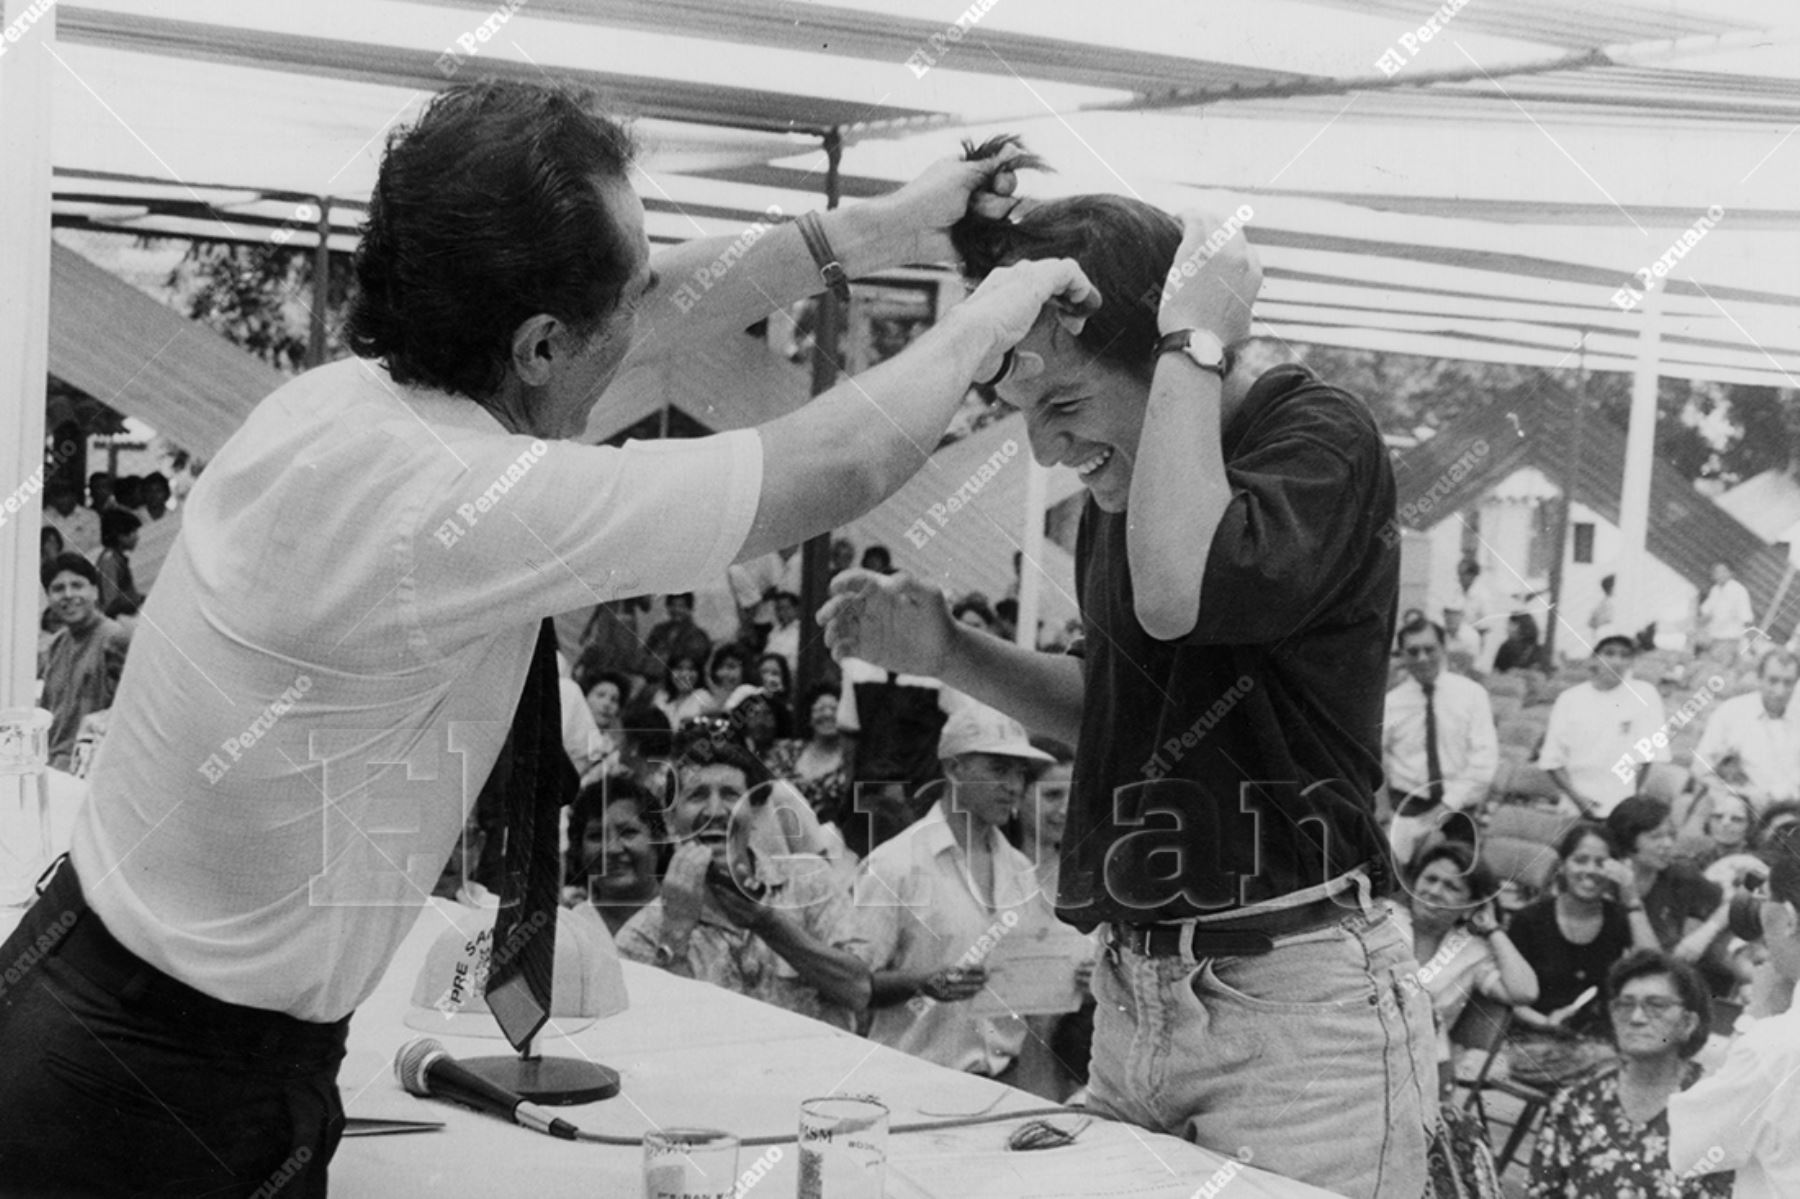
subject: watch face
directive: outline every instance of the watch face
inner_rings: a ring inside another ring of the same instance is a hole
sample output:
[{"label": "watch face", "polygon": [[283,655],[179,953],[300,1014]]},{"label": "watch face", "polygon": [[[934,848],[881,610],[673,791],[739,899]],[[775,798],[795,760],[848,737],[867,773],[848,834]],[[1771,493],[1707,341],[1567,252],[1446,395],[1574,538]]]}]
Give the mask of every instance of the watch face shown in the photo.
[{"label": "watch face", "polygon": [[1217,336],[1207,331],[1193,330],[1190,335],[1185,351],[1196,363],[1206,369],[1223,374],[1225,365],[1225,357],[1224,348]]}]

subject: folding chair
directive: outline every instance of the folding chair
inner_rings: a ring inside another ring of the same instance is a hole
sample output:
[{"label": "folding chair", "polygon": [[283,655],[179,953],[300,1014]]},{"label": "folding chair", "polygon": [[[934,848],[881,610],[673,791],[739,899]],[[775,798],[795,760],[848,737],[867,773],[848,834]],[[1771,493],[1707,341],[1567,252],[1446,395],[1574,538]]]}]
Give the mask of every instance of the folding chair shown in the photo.
[{"label": "folding chair", "polygon": [[1491,1091],[1517,1099],[1522,1106],[1502,1150],[1495,1158],[1496,1172],[1503,1174],[1527,1136],[1535,1127],[1553,1096],[1552,1092],[1507,1078],[1491,1077],[1496,1058],[1503,1049],[1512,1021],[1511,1008],[1477,993],[1472,996],[1450,1033],[1451,1044],[1474,1049],[1483,1055],[1481,1066],[1473,1076],[1456,1076],[1455,1084],[1469,1092],[1463,1110],[1477,1116],[1492,1142],[1492,1125],[1484,1097]]}]

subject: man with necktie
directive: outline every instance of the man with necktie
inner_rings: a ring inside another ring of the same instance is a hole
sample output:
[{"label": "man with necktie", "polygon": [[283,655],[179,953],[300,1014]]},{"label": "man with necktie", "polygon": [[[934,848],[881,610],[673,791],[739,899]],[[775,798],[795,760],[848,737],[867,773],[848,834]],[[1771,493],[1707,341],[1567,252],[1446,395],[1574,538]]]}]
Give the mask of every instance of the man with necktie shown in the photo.
[{"label": "man with necktie", "polygon": [[1468,820],[1452,820],[1453,813],[1473,812],[1485,797],[1498,765],[1498,747],[1494,720],[1486,691],[1472,680],[1444,669],[1445,635],[1440,625],[1416,620],[1400,629],[1399,640],[1408,676],[1386,696],[1382,741],[1384,770],[1394,813],[1388,836],[1397,862],[1404,868],[1427,836],[1440,829],[1467,840]]},{"label": "man with necktie", "polygon": [[697,439],[605,446],[574,441],[620,369],[683,353],[704,336],[730,336],[775,308],[876,269],[954,257],[947,229],[972,208],[998,220],[1014,185],[1009,158],[939,164],[896,193],[734,241],[695,241],[651,255],[628,135],[585,95],[559,87],[489,81],[446,90],[387,145],[356,256],[357,296],[344,332],[356,356],[309,371],[262,402],[214,458],[184,507],[184,521],[121,682],[69,854],[4,947],[0,1018],[0,1189],[22,1194],[251,1196],[279,1175],[284,1199],[321,1196],[344,1121],[336,1080],[350,1014],[370,995],[422,910],[486,779],[505,793],[510,842],[488,1002],[517,1046],[539,1025],[548,981],[544,909],[556,897],[554,810],[573,782],[556,737],[555,648],[544,618],[632,595],[686,592],[746,560],[846,524],[899,489],[938,441],[974,380],[989,378],[1049,303],[1078,325],[1099,298],[1070,261],[1031,262],[995,275],[897,358],[765,425]]}]

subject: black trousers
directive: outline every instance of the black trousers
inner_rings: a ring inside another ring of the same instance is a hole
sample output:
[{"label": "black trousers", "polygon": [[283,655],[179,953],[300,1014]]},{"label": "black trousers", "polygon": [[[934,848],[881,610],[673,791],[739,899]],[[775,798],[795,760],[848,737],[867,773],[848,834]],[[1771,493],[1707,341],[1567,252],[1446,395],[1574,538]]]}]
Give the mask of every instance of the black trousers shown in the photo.
[{"label": "black trousers", "polygon": [[87,906],[72,866],[65,861],[0,951],[0,1196],[197,1196],[296,1199],[325,1196],[328,1164],[342,1135],[343,1111],[336,1085],[349,1019],[323,1025],[217,1000],[168,977],[126,950]]}]

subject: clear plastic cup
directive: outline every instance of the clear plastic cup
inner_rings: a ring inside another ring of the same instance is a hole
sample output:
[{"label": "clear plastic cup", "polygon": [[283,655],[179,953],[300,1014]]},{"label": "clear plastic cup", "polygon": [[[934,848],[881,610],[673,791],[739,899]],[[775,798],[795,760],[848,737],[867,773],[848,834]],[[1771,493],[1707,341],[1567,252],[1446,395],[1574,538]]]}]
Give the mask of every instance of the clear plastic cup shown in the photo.
[{"label": "clear plastic cup", "polygon": [[649,1131],[643,1138],[644,1199],[733,1199],[736,1186],[739,1140],[735,1135],[718,1130],[697,1128],[666,1128]]},{"label": "clear plastic cup", "polygon": [[883,1199],[890,1113],[884,1104],[868,1096],[832,1095],[802,1101],[799,1124],[799,1170],[798,1199]]}]

